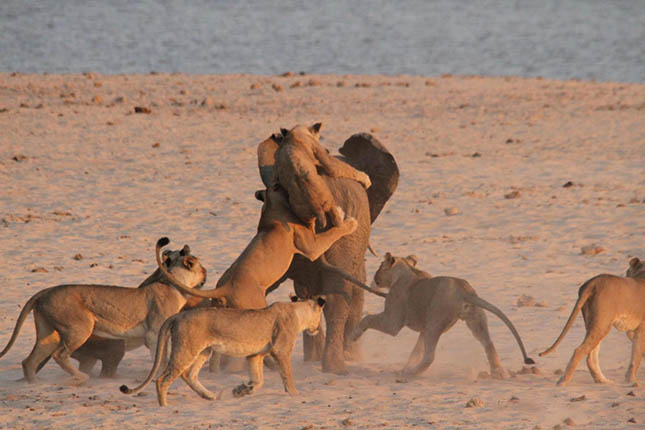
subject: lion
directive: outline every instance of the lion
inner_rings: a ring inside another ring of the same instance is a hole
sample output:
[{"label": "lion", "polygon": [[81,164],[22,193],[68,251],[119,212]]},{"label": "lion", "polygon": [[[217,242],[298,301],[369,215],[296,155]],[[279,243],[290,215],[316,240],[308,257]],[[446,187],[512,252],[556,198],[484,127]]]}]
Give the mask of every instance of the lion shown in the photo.
[{"label": "lion", "polygon": [[[101,338],[93,335],[82,346],[72,353],[71,357],[79,361],[79,371],[89,374],[97,361],[101,361],[100,377],[109,378],[114,378],[119,364],[126,352],[138,348],[144,344],[142,339],[133,340],[111,339]],[[181,250],[164,250],[163,255],[163,263],[169,270],[176,265],[187,256],[191,255],[189,246],[185,245]],[[159,282],[169,282],[158,267],[156,270],[141,283],[138,287],[139,288]],[[184,309],[196,306],[205,299],[197,298],[191,295]],[[38,370],[48,361],[48,359],[39,365]]]},{"label": "lion", "polygon": [[319,142],[321,123],[317,123],[309,127],[297,125],[290,130],[282,129],[282,135],[277,138],[278,148],[275,153],[274,180],[281,184],[287,191],[291,208],[301,221],[310,226],[313,232],[317,224],[321,229],[326,227],[327,221],[326,214],[330,216],[332,225],[339,226],[343,220],[343,213],[335,201],[326,182],[320,176],[320,172],[332,177],[352,179],[362,184],[366,189],[370,187],[371,183],[369,176],[346,163],[330,155],[327,151]]},{"label": "lion", "polygon": [[387,334],[394,336],[405,326],[420,333],[416,344],[402,373],[404,377],[417,375],[426,370],[433,362],[439,337],[453,326],[459,319],[464,320],[474,336],[484,347],[490,366],[492,377],[500,379],[509,376],[502,366],[495,348],[489,334],[486,316],[482,309],[490,311],[501,319],[508,327],[514,336],[520,348],[525,364],[534,364],[533,360],[527,356],[521,339],[516,329],[504,313],[496,307],[478,296],[467,281],[452,277],[432,277],[430,274],[416,268],[417,260],[415,256],[395,257],[388,252],[374,276],[374,282],[378,287],[389,289],[385,302],[384,312],[378,314],[365,316],[350,335],[355,341],[368,329],[372,328]]},{"label": "lion", "polygon": [[[166,281],[159,281],[140,288],[131,288],[103,285],[61,285],[41,290],[29,299],[20,313],[10,340],[0,355],[4,356],[14,343],[27,316],[33,309],[36,328],[36,343],[31,353],[22,363],[25,379],[31,383],[35,382],[37,369],[42,362],[51,357],[79,384],[85,383],[90,375],[74,368],[69,357],[93,335],[101,338],[112,339],[142,340],[153,353],[156,345],[158,331],[165,319],[180,311],[187,302],[186,297]],[[202,287],[206,279],[206,271],[195,256],[186,256],[169,269],[163,268],[162,273],[172,273],[173,278],[178,278],[191,289]],[[156,245],[158,265],[160,261],[159,250],[168,243],[168,238],[161,238]]]},{"label": "lion", "polygon": [[263,385],[263,358],[270,354],[277,362],[285,391],[292,395],[298,394],[293,381],[290,362],[290,357],[299,333],[304,330],[314,335],[320,328],[324,298],[320,297],[291,303],[276,302],[263,309],[250,310],[223,308],[196,308],[179,313],[166,320],[160,329],[154,364],[146,380],[133,390],[124,385],[119,388],[123,393],[132,394],[139,392],[149,383],[157,372],[165,355],[168,338],[172,338],[172,345],[167,365],[156,382],[158,402],[162,406],[167,406],[167,391],[171,384],[180,376],[194,391],[207,400],[214,400],[216,395],[204,387],[198,380],[198,374],[202,366],[208,358],[210,348],[218,353],[239,357],[246,357],[249,365],[250,382],[235,387],[232,391],[233,396],[240,397],[257,392]]},{"label": "lion", "polygon": [[[275,183],[264,190],[256,192],[256,197],[263,202],[257,233],[245,249],[219,279],[215,289],[205,291],[187,288],[159,263],[159,267],[172,283],[185,294],[212,299],[223,306],[242,309],[260,309],[267,306],[266,290],[283,277],[297,253],[313,261],[317,259],[335,242],[342,237],[350,234],[356,230],[357,222],[355,218],[345,218],[340,225],[331,227],[324,232],[314,233],[297,218],[290,208],[286,191],[279,183]],[[323,262],[324,267],[355,283],[362,288],[375,291],[340,269]]]},{"label": "lion", "polygon": [[585,321],[586,334],[582,344],[576,348],[561,378],[557,381],[557,385],[564,386],[570,381],[575,370],[584,356],[587,355],[587,365],[592,377],[596,383],[609,383],[613,382],[604,376],[599,366],[598,355],[601,342],[611,329],[612,325],[620,331],[624,331],[632,341],[632,349],[629,366],[625,375],[625,383],[638,384],[636,376],[642,357],[645,353],[645,269],[638,258],[633,258],[627,271],[627,277],[623,277],[606,274],[598,275],[586,281],[578,290],[578,298],[570,315],[561,333],[552,346],[538,355],[544,356],[555,350],[572,326],[577,315],[581,310]]}]

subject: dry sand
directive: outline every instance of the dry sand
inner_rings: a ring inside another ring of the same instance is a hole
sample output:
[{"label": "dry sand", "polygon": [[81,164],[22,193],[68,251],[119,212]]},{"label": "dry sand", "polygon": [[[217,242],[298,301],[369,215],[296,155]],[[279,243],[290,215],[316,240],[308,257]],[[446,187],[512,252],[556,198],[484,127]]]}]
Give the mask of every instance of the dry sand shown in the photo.
[{"label": "dry sand", "polygon": [[[256,144],[280,128],[323,121],[323,142],[334,152],[353,132],[370,131],[396,156],[401,172],[399,187],[373,226],[371,243],[379,253],[417,254],[420,267],[432,273],[459,276],[469,280],[480,295],[502,308],[516,325],[539,371],[500,381],[477,377],[487,366],[483,350],[461,322],[440,339],[437,360],[424,375],[407,383],[397,382],[396,372],[405,364],[416,337],[406,328],[395,338],[369,331],[363,338],[364,361],[350,363],[348,376],[322,374],[319,363],[303,363],[300,340],[292,358],[299,397],[284,394],[278,374],[267,371],[265,388],[248,398],[207,403],[180,381],[172,385],[168,408],[158,408],[153,385],[137,398],[120,394],[118,385],[137,382],[146,376],[151,363],[145,348],[127,353],[116,380],[93,379],[83,388],[66,385],[67,375],[52,361],[41,371],[38,385],[22,383],[21,363],[35,342],[31,316],[13,349],[0,360],[0,428],[125,428],[144,429],[243,428],[247,429],[402,428],[553,428],[569,418],[580,428],[642,428],[645,422],[645,391],[622,383],[630,347],[625,335],[614,331],[604,341],[600,356],[605,374],[616,381],[615,385],[595,385],[583,362],[567,389],[555,387],[556,371],[563,368],[584,334],[581,317],[561,346],[545,359],[536,355],[559,335],[583,281],[598,273],[624,274],[630,256],[645,257],[645,85],[517,78],[372,76],[216,76],[156,75],[0,75],[0,285],[0,346],[8,340],[20,309],[31,295],[49,285],[86,282],[135,286],[154,269],[153,247],[157,238],[167,234],[176,248],[187,242],[209,270],[209,288],[253,237],[261,206],[252,195],[261,185],[256,166]],[[488,324],[504,365],[513,373],[522,370],[521,354],[508,330],[491,314]],[[211,389],[229,389],[247,378],[244,373],[215,376],[204,370],[200,380]],[[369,295],[364,312],[379,312],[383,299]],[[292,289],[286,282],[269,300],[284,300]],[[381,259],[366,256],[370,280]],[[544,306],[517,306],[524,294]],[[464,407],[475,396],[484,403],[478,407]],[[133,113],[136,106],[148,108],[151,113]],[[645,384],[643,365],[638,375]]]}]

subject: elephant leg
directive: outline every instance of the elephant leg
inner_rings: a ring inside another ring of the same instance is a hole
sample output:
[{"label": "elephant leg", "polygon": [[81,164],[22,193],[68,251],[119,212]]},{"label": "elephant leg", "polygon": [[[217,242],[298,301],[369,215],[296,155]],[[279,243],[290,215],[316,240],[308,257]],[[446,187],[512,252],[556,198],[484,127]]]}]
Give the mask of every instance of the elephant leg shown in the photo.
[{"label": "elephant leg", "polygon": [[312,336],[305,332],[303,332],[303,339],[304,361],[306,362],[315,361],[319,361],[322,359],[323,349],[324,351],[325,337],[324,330],[321,328],[315,336]]},{"label": "elephant leg", "polygon": [[[362,352],[360,342],[351,338],[351,335],[361,320],[364,301],[364,291],[357,287],[353,287],[353,292],[351,298],[348,317],[346,321],[344,333],[344,356],[346,360],[362,361]],[[364,273],[359,279],[365,279]],[[361,269],[364,272],[364,268]]]},{"label": "elephant leg", "polygon": [[344,360],[344,341],[345,327],[349,312],[349,304],[345,294],[330,294],[326,296],[328,300],[324,308],[324,312],[327,328],[325,348],[322,360],[322,368],[323,372],[339,374],[346,374],[347,370]]}]

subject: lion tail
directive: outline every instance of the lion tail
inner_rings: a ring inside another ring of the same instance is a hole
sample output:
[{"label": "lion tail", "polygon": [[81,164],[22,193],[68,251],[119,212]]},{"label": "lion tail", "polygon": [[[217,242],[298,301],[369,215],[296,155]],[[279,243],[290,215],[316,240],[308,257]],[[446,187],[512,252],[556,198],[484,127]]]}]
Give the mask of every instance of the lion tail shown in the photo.
[{"label": "lion tail", "polygon": [[131,389],[125,384],[120,386],[120,391],[125,394],[135,394],[139,392],[152,381],[160,366],[162,358],[166,356],[166,347],[168,343],[169,334],[169,330],[175,319],[175,316],[172,316],[163,323],[159,331],[155,355],[155,360],[152,368],[147,378],[138,386],[132,389]]},{"label": "lion tail", "polygon": [[573,309],[562,331],[551,347],[538,354],[542,357],[553,351],[558,346],[572,326],[576,317],[586,302],[591,296],[595,290],[593,281],[596,279],[595,277],[585,282],[579,289],[579,296]]},{"label": "lion tail", "polygon": [[159,268],[169,281],[182,293],[204,298],[219,299],[227,295],[228,291],[225,287],[222,287],[205,291],[194,288],[190,288],[186,286],[167,270],[161,259],[161,248],[169,244],[170,240],[166,237],[162,237],[157,242],[155,250],[156,254],[156,260]]},{"label": "lion tail", "polygon": [[34,304],[39,297],[44,293],[50,290],[52,288],[47,288],[37,293],[30,298],[23,307],[19,315],[11,337],[8,343],[4,349],[0,353],[0,357],[4,356],[8,352],[15,342],[27,316],[33,310]]},{"label": "lion tail", "polygon": [[518,332],[512,323],[504,313],[498,308],[492,304],[476,295],[469,295],[471,294],[465,296],[466,301],[489,311],[501,319],[507,326],[515,338],[522,353],[525,364],[535,364],[535,362],[532,358],[528,357],[525,348]]}]

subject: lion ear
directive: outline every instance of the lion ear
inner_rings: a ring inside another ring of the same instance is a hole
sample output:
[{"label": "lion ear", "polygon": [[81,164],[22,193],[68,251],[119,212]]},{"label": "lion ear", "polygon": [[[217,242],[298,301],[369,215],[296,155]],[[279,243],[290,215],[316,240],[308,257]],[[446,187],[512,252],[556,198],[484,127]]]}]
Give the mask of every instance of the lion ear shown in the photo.
[{"label": "lion ear", "polygon": [[326,300],[325,300],[324,296],[318,296],[317,299],[317,304],[321,307],[322,307],[326,304]]},{"label": "lion ear", "polygon": [[190,250],[189,246],[185,244],[181,251],[180,252],[179,256],[185,256],[190,254]]},{"label": "lion ear", "polygon": [[631,259],[629,263],[630,267],[635,268],[640,264],[640,259],[636,257],[635,257]]},{"label": "lion ear", "polygon": [[260,201],[264,202],[266,198],[266,190],[259,190],[255,192],[255,198]]},{"label": "lion ear", "polygon": [[290,131],[284,128],[281,128],[280,130],[283,137],[285,137],[288,133]]},{"label": "lion ear", "polygon": [[295,302],[294,303],[298,301],[298,296],[296,295],[290,294],[290,298],[291,302]]},{"label": "lion ear", "polygon": [[417,255],[408,255],[406,258],[406,259],[412,266],[416,266],[418,260],[416,256]]},{"label": "lion ear", "polygon": [[384,257],[385,261],[386,261],[391,264],[392,263],[394,259],[390,252],[386,252]]},{"label": "lion ear", "polygon": [[309,126],[309,131],[313,134],[319,134],[321,129],[322,123],[318,122],[320,123],[316,123],[310,127]]}]

